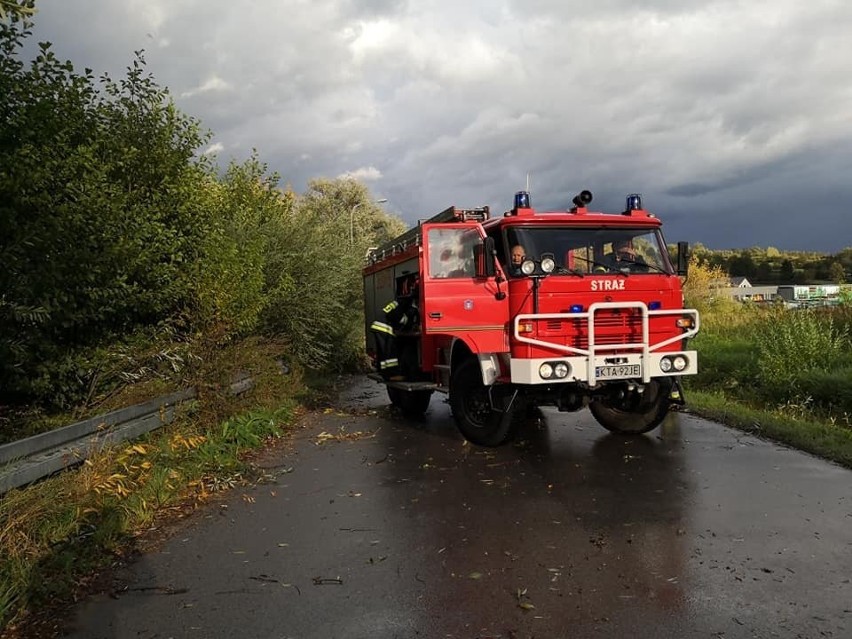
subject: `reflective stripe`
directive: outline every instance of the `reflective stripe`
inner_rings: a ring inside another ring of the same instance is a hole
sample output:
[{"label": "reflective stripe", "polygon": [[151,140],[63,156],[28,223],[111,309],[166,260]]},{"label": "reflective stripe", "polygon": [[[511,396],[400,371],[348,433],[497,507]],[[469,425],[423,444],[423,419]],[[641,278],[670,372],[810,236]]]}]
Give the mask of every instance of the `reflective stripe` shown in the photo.
[{"label": "reflective stripe", "polygon": [[380,368],[383,369],[398,366],[398,358],[391,358],[386,360],[382,360],[380,363]]},{"label": "reflective stripe", "polygon": [[384,314],[385,313],[389,313],[398,307],[399,303],[395,300],[386,305],[383,309]]},{"label": "reflective stripe", "polygon": [[385,323],[377,321],[374,321],[371,325],[371,330],[379,332],[383,332],[393,336],[394,334],[393,328],[389,325]]}]

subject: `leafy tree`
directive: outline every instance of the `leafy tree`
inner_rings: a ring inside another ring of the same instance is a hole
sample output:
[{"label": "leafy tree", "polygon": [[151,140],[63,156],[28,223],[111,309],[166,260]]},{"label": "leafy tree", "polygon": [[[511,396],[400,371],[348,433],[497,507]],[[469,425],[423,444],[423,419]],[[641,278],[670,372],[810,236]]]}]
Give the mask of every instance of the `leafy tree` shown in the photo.
[{"label": "leafy tree", "polygon": [[755,282],[768,283],[773,279],[773,272],[771,263],[767,261],[762,261],[758,263],[755,274]]},{"label": "leafy tree", "polygon": [[221,180],[208,179],[200,194],[205,209],[212,212],[216,221],[203,240],[201,248],[202,258],[195,265],[193,278],[193,316],[199,329],[225,336],[249,332],[257,328],[258,321],[267,304],[266,285],[266,272],[271,240],[282,232],[284,219],[291,213],[294,194],[277,189],[278,175],[268,173],[268,167],[260,161],[255,154],[243,164],[232,162]]},{"label": "leafy tree", "polygon": [[756,274],[757,268],[753,258],[750,252],[743,251],[729,262],[728,271],[731,276],[740,276],[749,278],[753,278]]},{"label": "leafy tree", "polygon": [[832,262],[829,271],[829,278],[834,282],[840,285],[845,284],[846,280],[846,273],[844,268],[842,264],[838,262]]},{"label": "leafy tree", "polygon": [[[293,352],[303,362],[312,367],[330,366],[341,369],[355,364],[360,357],[364,331],[363,325],[361,268],[367,247],[377,245],[401,233],[405,226],[376,206],[364,185],[349,179],[317,179],[310,183],[308,192],[296,200],[293,210],[283,218],[280,229],[271,237],[266,278],[269,303],[264,314],[265,327],[278,335],[291,336]],[[355,226],[355,246],[348,247],[351,224]],[[353,218],[353,208],[357,204],[357,218]]]},{"label": "leafy tree", "polygon": [[0,23],[9,23],[21,22],[26,26],[30,24],[34,15],[37,11],[34,6],[34,0],[0,0]]},{"label": "leafy tree", "polygon": [[794,279],[794,269],[792,261],[790,259],[786,259],[782,261],[780,272],[780,281],[783,283],[792,283]]},{"label": "leafy tree", "polygon": [[683,283],[684,300],[687,305],[698,310],[702,313],[714,308],[731,304],[730,298],[720,292],[719,287],[726,286],[727,276],[719,266],[712,266],[706,263],[701,263],[697,256],[693,255],[690,259],[689,272],[688,276]]},{"label": "leafy tree", "polygon": [[[0,314],[0,390],[6,397],[53,393],[59,403],[66,403],[58,389],[86,386],[86,371],[71,363],[80,351],[144,325],[155,324],[185,308],[190,290],[187,266],[199,258],[198,247],[209,222],[192,197],[209,170],[193,158],[205,138],[196,121],[178,112],[163,91],[144,70],[144,58],[138,53],[125,78],[116,82],[105,76],[97,83],[89,69],[81,74],[54,56],[49,44],[41,44],[36,59],[26,66],[19,55],[25,33],[14,24],[0,26],[0,256],[4,264],[0,280],[6,312]],[[22,334],[23,315],[15,309],[39,309],[39,322],[30,322]]]}]

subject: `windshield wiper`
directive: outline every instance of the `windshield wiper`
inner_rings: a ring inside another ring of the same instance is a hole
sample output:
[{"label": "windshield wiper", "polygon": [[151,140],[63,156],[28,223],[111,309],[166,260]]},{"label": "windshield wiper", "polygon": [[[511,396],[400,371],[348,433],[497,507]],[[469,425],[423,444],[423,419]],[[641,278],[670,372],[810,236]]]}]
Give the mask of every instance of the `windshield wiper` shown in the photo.
[{"label": "windshield wiper", "polygon": [[609,264],[607,264],[591,259],[579,256],[575,256],[574,259],[582,260],[588,264],[590,264],[594,267],[598,267],[605,270],[604,272],[595,274],[618,273],[628,275],[628,273],[618,269]]},{"label": "windshield wiper", "polygon": [[[668,275],[669,273],[664,269],[654,264],[649,263],[643,260],[641,261],[631,259],[622,257],[620,261],[628,264],[632,264],[643,268],[650,269]],[[636,273],[640,271],[632,271]]]},{"label": "windshield wiper", "polygon": [[560,274],[568,274],[578,276],[582,278],[586,275],[580,271],[576,269],[569,268],[559,265],[557,265],[553,273]]}]

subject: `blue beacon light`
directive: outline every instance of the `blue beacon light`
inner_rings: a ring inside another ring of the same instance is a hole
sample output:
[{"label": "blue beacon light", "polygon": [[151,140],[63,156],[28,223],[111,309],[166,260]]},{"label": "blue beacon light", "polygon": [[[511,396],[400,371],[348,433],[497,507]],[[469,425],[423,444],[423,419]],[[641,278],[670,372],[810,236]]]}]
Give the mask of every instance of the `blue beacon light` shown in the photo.
[{"label": "blue beacon light", "polygon": [[530,208],[530,196],[529,192],[525,191],[517,191],[514,197],[514,209],[526,208]]},{"label": "blue beacon light", "polygon": [[637,193],[633,193],[628,195],[626,199],[626,210],[631,211],[635,210],[642,209],[641,195]]}]

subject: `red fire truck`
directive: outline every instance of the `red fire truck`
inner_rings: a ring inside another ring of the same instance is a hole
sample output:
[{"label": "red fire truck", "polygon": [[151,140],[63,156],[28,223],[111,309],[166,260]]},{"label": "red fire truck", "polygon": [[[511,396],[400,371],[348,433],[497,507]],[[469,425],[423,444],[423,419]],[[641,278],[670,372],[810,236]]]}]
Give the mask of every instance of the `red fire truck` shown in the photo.
[{"label": "red fire truck", "polygon": [[[676,256],[670,257],[657,216],[644,209],[639,194],[628,195],[624,212],[609,214],[588,210],[593,195],[585,190],[574,197],[572,209],[540,213],[531,207],[528,192],[517,192],[512,210],[492,218],[488,207],[469,209],[451,207],[371,252],[363,271],[367,349],[377,366],[371,377],[386,384],[391,403],[408,416],[426,412],[433,392],[448,393],[451,410],[460,432],[472,443],[494,447],[510,440],[531,406],[554,405],[561,411],[577,411],[587,406],[598,422],[610,431],[626,434],[644,433],[660,425],[673,404],[684,401],[679,377],[697,373],[697,353],[686,346],[699,329],[698,311],[683,308],[681,278],[687,274],[688,245],[680,241]],[[400,323],[398,309],[408,309]]]}]

